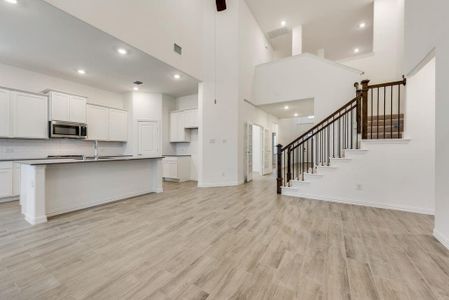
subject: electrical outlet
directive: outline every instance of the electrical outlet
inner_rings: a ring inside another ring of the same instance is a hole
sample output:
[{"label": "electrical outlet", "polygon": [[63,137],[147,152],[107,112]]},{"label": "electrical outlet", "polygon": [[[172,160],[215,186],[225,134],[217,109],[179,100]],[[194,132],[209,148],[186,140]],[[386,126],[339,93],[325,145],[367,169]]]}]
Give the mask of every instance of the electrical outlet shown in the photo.
[{"label": "electrical outlet", "polygon": [[361,191],[362,191],[363,187],[362,188],[362,184],[356,184],[356,190]]}]

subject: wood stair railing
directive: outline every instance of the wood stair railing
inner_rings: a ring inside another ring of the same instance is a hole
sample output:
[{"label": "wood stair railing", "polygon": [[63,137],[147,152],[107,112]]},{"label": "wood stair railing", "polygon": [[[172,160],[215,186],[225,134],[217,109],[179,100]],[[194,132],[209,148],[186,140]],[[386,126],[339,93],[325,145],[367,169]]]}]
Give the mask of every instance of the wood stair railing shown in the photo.
[{"label": "wood stair railing", "polygon": [[403,98],[405,93],[401,93],[401,88],[406,85],[406,78],[399,81],[373,85],[369,85],[369,79],[354,84],[357,96],[319,123],[286,146],[277,145],[277,191],[280,195],[283,186],[288,186],[291,180],[304,180],[304,173],[316,173],[316,166],[329,166],[331,158],[342,158],[345,149],[360,149],[360,140],[369,139],[387,139],[402,138],[404,129]]}]

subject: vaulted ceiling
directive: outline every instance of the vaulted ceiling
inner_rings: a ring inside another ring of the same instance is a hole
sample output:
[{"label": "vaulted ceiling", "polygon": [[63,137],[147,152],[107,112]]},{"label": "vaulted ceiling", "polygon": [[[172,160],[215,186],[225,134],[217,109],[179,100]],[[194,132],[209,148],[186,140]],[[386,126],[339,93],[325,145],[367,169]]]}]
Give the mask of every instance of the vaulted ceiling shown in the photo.
[{"label": "vaulted ceiling", "polygon": [[[285,21],[288,28],[292,28],[299,25],[303,25],[303,48],[305,52],[315,53],[319,49],[324,49],[327,58],[337,60],[372,51],[373,21],[373,0],[246,0],[247,3],[265,34],[282,27],[281,22]],[[284,53],[291,53],[291,44],[288,36],[281,36],[271,41],[275,50]],[[361,30],[358,25],[363,22],[367,26]],[[359,48],[359,53],[354,53],[354,48]]]}]

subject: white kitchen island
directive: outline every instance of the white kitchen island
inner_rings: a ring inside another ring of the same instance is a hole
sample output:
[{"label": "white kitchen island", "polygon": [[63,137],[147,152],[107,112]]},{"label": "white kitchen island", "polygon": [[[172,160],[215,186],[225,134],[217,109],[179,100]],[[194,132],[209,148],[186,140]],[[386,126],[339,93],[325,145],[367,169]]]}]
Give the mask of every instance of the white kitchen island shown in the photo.
[{"label": "white kitchen island", "polygon": [[150,193],[162,193],[162,167],[161,163],[162,157],[141,157],[122,157],[118,158],[77,160],[73,159],[39,160],[21,161],[21,192],[20,201],[22,213],[25,217],[26,221],[33,225],[47,222],[47,217],[53,216],[94,206]]}]

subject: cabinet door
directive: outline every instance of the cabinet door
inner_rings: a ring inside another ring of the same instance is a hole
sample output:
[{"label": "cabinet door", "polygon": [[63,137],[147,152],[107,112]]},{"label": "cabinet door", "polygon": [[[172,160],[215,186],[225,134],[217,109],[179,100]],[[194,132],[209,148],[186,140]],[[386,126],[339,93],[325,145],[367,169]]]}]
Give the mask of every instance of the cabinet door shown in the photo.
[{"label": "cabinet door", "polygon": [[13,192],[12,190],[13,196],[17,196],[20,195],[20,191],[21,175],[21,165],[17,163],[13,163],[13,179],[12,177],[13,185]]},{"label": "cabinet door", "polygon": [[48,138],[48,97],[18,92],[13,92],[14,111],[13,116],[13,124],[14,137],[23,138],[44,139]]},{"label": "cabinet door", "polygon": [[127,112],[125,111],[113,109],[109,109],[109,139],[112,141],[123,141],[123,142],[127,141],[128,126],[127,121]]},{"label": "cabinet door", "polygon": [[69,111],[70,107],[69,103],[70,101],[70,97],[69,95],[57,92],[51,92],[50,95],[50,116],[51,120],[62,121],[70,121]]},{"label": "cabinet door", "polygon": [[178,165],[177,161],[170,161],[168,164],[168,168],[169,178],[178,179]]},{"label": "cabinet door", "polygon": [[10,91],[6,90],[0,89],[0,137],[11,137],[11,104],[10,95],[11,95]]},{"label": "cabinet door", "polygon": [[82,123],[86,123],[86,98],[74,96],[70,96],[69,107],[69,121],[72,122]]},{"label": "cabinet door", "polygon": [[109,122],[108,118],[109,118],[108,108],[97,106],[91,105],[87,105],[87,123],[88,139],[91,140],[107,141],[109,138]]},{"label": "cabinet door", "polygon": [[184,114],[184,127],[187,128],[198,128],[198,110],[194,109],[190,110],[187,110],[183,112]]},{"label": "cabinet door", "polygon": [[3,162],[5,163],[0,163],[0,198],[11,197],[12,195],[12,167],[12,163],[8,162]]}]

